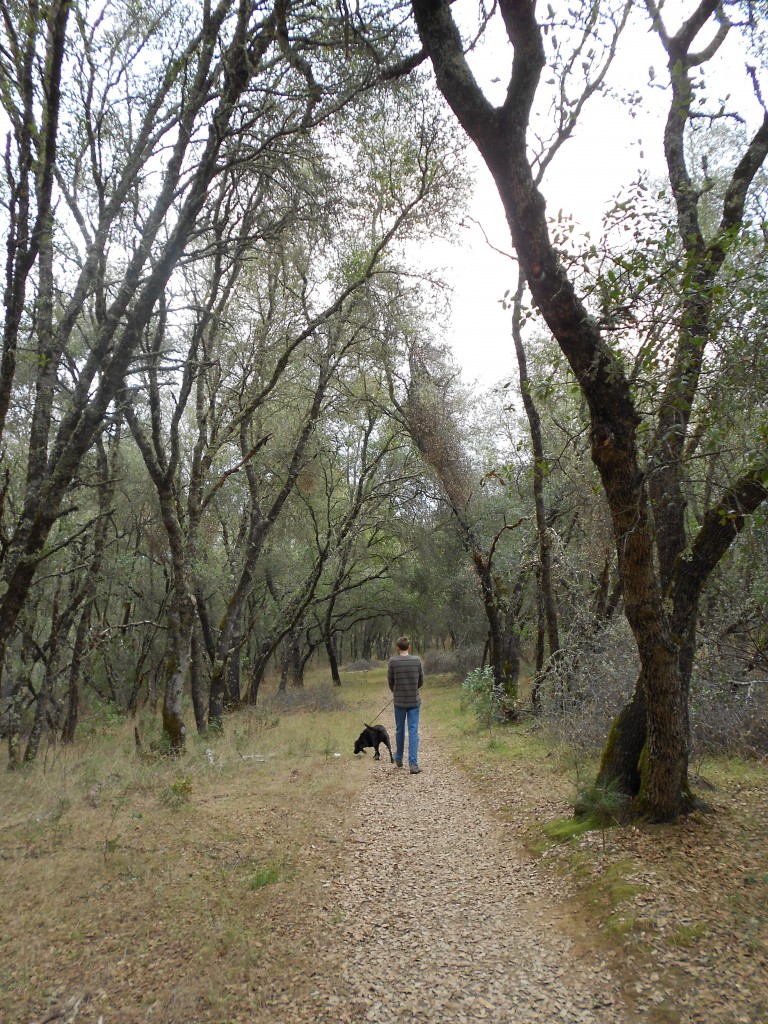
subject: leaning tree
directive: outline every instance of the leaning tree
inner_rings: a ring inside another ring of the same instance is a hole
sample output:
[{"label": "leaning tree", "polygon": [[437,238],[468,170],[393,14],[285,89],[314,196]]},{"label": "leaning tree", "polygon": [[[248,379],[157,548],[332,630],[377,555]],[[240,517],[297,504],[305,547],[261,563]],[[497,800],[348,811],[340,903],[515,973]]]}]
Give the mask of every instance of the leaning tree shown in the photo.
[{"label": "leaning tree", "polygon": [[[566,357],[590,409],[591,452],[610,507],[626,612],[639,651],[640,671],[634,694],[616,721],[606,744],[601,771],[601,781],[614,783],[633,800],[634,811],[655,820],[672,820],[693,801],[688,784],[688,694],[698,600],[706,580],[744,526],[746,518],[767,498],[768,460],[763,448],[742,461],[698,523],[686,516],[685,455],[706,353],[713,342],[724,271],[744,232],[751,186],[768,152],[768,118],[754,67],[749,72],[763,117],[728,169],[715,221],[704,227],[704,189],[697,184],[686,144],[690,122],[708,110],[697,74],[719,52],[734,27],[740,6],[705,0],[695,5],[676,32],[667,27],[661,9],[648,0],[650,22],[666,53],[670,87],[664,145],[680,255],[677,316],[667,372],[647,453],[643,449],[641,408],[627,375],[623,355],[610,341],[584,294],[580,294],[554,243],[535,166],[535,140],[531,131],[534,106],[548,87],[542,76],[547,66],[546,35],[567,31],[551,7],[540,15],[528,0],[500,0],[490,17],[501,19],[511,60],[506,96],[498,107],[488,100],[469,66],[468,49],[448,0],[412,0],[413,15],[440,89],[490,169],[503,204],[512,240],[533,300]],[[568,9],[577,40],[574,60],[553,59],[550,78],[561,98],[558,139],[567,139],[580,103],[569,96],[569,86],[581,75],[581,96],[589,91],[590,75],[603,72],[594,55],[600,47],[600,24],[606,13],[593,3]],[[613,25],[621,27],[627,8],[615,10]],[[608,52],[616,33],[609,26]]]}]

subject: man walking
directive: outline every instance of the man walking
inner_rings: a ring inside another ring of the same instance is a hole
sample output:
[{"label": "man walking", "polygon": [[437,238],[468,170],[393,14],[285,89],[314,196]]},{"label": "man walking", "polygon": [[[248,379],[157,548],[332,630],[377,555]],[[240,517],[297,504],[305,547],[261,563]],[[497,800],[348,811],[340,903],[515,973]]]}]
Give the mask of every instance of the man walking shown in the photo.
[{"label": "man walking", "polygon": [[403,765],[406,724],[408,728],[408,757],[410,773],[415,775],[421,771],[418,765],[418,749],[419,739],[418,730],[421,699],[419,691],[424,681],[423,667],[420,657],[410,654],[410,640],[406,637],[400,637],[396,642],[397,654],[390,659],[388,665],[388,685],[394,696],[394,709],[396,728],[396,744],[395,765],[400,769]]}]

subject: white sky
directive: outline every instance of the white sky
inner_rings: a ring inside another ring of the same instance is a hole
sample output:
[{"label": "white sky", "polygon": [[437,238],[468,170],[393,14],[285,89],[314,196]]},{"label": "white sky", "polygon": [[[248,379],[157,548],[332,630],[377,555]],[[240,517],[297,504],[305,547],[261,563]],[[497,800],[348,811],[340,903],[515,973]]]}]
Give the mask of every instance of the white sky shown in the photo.
[{"label": "white sky", "polygon": [[[627,29],[608,83],[643,92],[643,107],[633,112],[616,98],[593,97],[573,138],[561,150],[549,170],[543,188],[550,216],[562,209],[595,235],[599,234],[601,215],[622,186],[629,185],[642,169],[659,176],[663,174],[663,131],[669,94],[662,86],[668,80],[662,47],[638,12],[638,23]],[[510,334],[510,313],[503,311],[499,299],[517,280],[513,261],[492,251],[477,225],[464,230],[461,245],[435,248],[436,260],[446,267],[448,279],[454,288],[452,330],[446,340],[451,344],[467,384],[476,381],[481,389],[518,376]],[[481,223],[492,245],[507,252],[511,251],[505,218],[493,181],[472,145],[469,154],[476,167],[476,188],[470,215]],[[500,80],[496,90],[506,88],[509,58],[505,41],[479,52],[474,69],[479,78]],[[726,95],[734,83],[731,74],[709,74],[712,91]],[[734,47],[733,51],[742,78],[744,59]],[[501,102],[502,96],[492,94],[490,84],[485,91],[493,103]],[[667,27],[675,31],[681,22],[670,16]],[[649,67],[655,68],[654,86],[649,86]],[[741,103],[749,105],[753,98],[742,94]]]},{"label": "white sky", "polygon": [[[506,290],[515,287],[517,267],[511,258],[494,251],[512,252],[505,216],[491,175],[473,149],[471,155],[475,168],[476,191],[471,206],[471,217],[481,225],[471,224],[463,231],[463,243],[452,248],[442,259],[450,261],[448,275],[454,289],[453,332],[449,339],[467,382],[476,379],[482,388],[518,375],[510,334],[510,313],[503,310],[500,301]],[[650,140],[641,160],[638,144],[639,125],[623,112],[612,113],[608,119],[604,109],[601,116],[588,118],[575,138],[560,152],[545,181],[543,189],[549,215],[555,215],[561,209],[595,235],[599,232],[601,217],[612,196],[633,180],[652,152]],[[611,125],[606,139],[606,119]],[[663,121],[658,128],[659,138],[663,129]]]}]

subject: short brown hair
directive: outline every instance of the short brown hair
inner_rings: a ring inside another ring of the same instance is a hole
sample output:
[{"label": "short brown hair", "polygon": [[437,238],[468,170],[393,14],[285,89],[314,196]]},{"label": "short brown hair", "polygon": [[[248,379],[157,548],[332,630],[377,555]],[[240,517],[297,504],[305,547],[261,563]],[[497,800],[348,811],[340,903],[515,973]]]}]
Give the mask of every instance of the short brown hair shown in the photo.
[{"label": "short brown hair", "polygon": [[409,649],[410,645],[410,641],[408,637],[403,636],[397,639],[396,644],[397,649],[403,651]]}]

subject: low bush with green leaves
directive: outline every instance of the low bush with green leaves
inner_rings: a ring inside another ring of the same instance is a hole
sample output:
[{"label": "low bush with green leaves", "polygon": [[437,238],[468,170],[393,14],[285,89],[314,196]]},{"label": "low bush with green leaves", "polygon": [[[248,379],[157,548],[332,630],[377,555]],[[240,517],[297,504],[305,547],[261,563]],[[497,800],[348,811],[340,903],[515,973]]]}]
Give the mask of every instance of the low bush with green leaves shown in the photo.
[{"label": "low bush with green leaves", "polygon": [[494,688],[494,679],[492,670],[488,667],[482,668],[478,667],[471,671],[466,677],[462,685],[462,705],[472,709],[482,727],[490,728],[506,719],[505,709]]},{"label": "low bush with green leaves", "polygon": [[169,786],[164,789],[160,794],[161,800],[165,805],[173,809],[179,809],[188,804],[191,800],[193,788],[192,780],[189,775],[185,775],[178,778]]}]

